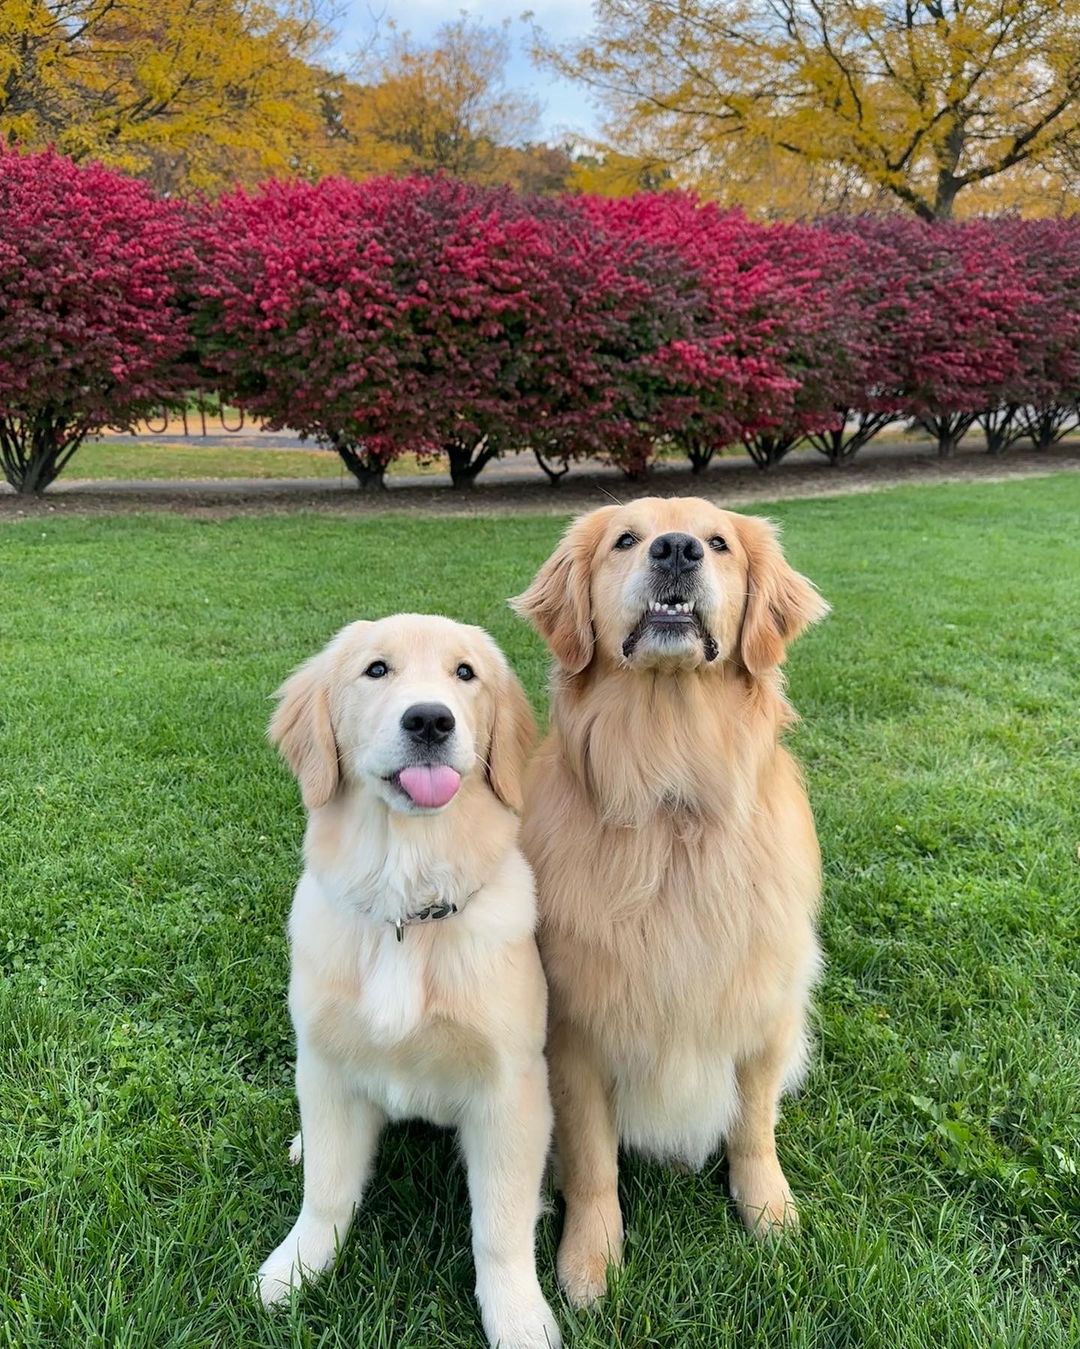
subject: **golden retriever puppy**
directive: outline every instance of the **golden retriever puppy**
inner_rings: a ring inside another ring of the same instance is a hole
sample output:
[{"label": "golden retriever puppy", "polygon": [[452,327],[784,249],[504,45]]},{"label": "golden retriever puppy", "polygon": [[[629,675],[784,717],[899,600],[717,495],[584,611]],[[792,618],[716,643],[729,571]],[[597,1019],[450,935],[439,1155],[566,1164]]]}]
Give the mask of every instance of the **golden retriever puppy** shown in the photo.
[{"label": "golden retriever puppy", "polygon": [[787,564],[770,523],[720,510],[704,499],[653,499],[600,509],[576,521],[515,607],[535,625],[555,654],[550,728],[527,777],[522,843],[537,877],[541,947],[550,997],[549,1056],[558,1165],[567,1213],[557,1261],[561,1283],[574,1304],[586,1305],[604,1293],[607,1263],[621,1259],[622,1222],[617,1192],[618,1143],[697,1168],[726,1141],[732,1195],[746,1224],[760,1232],[794,1221],[795,1209],[774,1145],[778,1098],[804,1072],[808,1000],[820,964],[814,924],[821,868],[813,820],[798,768],[779,741],[794,715],[784,696],[780,668],[787,644],[828,609],[812,585]]},{"label": "golden retriever puppy", "polygon": [[404,615],[349,625],[283,685],[269,733],[297,777],[308,814],[304,862],[290,917],[291,969],[289,1004],[295,1029],[304,1180],[303,1205],[294,1227],[260,1269],[260,1293],[267,1306],[285,1297],[294,1281],[329,1267],[359,1205],[386,1121],[416,1117],[456,1129],[467,1169],[478,1299],[488,1340],[502,1349],[556,1349],[561,1335],[537,1281],[533,1241],[552,1123],[545,1062],[546,989],[534,935],[536,916],[532,876],[517,845],[521,777],[535,731],[528,701],[498,648],[484,631],[432,616]]}]

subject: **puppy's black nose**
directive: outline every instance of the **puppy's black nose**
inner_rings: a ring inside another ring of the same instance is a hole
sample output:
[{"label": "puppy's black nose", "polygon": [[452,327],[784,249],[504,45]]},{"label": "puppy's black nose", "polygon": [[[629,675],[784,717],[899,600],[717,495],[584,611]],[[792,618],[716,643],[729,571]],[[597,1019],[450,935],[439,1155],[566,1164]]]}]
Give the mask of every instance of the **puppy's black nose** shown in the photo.
[{"label": "puppy's black nose", "polygon": [[449,708],[440,703],[418,703],[409,707],[401,717],[401,726],[414,742],[420,745],[430,746],[443,743],[455,729],[455,719]]},{"label": "puppy's black nose", "polygon": [[685,572],[693,571],[700,563],[704,555],[703,546],[699,540],[687,534],[681,533],[667,533],[654,539],[649,548],[649,554],[655,569],[675,577]]}]

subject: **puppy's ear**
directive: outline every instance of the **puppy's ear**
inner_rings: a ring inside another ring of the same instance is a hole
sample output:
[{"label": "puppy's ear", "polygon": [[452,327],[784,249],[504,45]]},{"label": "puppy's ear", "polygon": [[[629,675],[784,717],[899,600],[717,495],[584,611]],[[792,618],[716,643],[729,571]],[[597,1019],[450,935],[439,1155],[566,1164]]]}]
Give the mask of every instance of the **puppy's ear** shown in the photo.
[{"label": "puppy's ear", "polygon": [[829,606],[810,581],[792,568],[784,558],[776,528],[771,522],[750,516],[738,516],[738,532],[749,561],[748,593],[740,638],[740,654],[743,665],[752,675],[759,675],[782,664],[786,656],[787,645],[796,638],[811,624],[823,618],[829,611]]},{"label": "puppy's ear", "polygon": [[598,540],[615,507],[603,507],[580,518],[571,525],[553,554],[543,565],[530,586],[524,593],[510,600],[511,607],[530,622],[547,642],[560,665],[572,676],[580,673],[591,663],[595,639],[591,611],[591,578],[592,560]]},{"label": "puppy's ear", "polygon": [[536,735],[536,726],[531,707],[521,684],[500,653],[501,673],[495,692],[495,706],[491,739],[488,754],[488,781],[495,795],[511,810],[520,812],[522,805],[522,784],[524,772]]},{"label": "puppy's ear", "polygon": [[328,684],[328,659],[325,650],[299,667],[277,691],[278,705],[272,717],[268,732],[269,739],[278,749],[297,778],[305,808],[313,810],[327,804],[337,789],[339,778],[339,757],[330,712]]}]

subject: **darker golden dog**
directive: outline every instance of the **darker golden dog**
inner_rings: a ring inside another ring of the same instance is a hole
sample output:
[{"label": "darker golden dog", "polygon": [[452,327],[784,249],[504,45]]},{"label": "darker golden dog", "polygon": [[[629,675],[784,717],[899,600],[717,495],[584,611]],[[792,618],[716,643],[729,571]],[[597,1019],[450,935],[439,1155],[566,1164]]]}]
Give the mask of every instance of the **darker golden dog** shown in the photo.
[{"label": "darker golden dog", "polygon": [[813,820],[798,768],[779,740],[795,716],[784,697],[780,669],[788,643],[828,610],[813,586],[786,563],[771,524],[717,509],[706,500],[649,500],[597,510],[576,522],[515,606],[547,639],[555,658],[551,727],[528,780],[522,844],[537,876],[542,952],[550,993],[549,1053],[561,1185],[568,1205],[558,1261],[561,1282],[572,1301],[585,1305],[604,1292],[607,1264],[620,1258],[622,1223],[617,1193],[618,1143],[697,1167],[726,1142],[732,1195],[746,1224],[760,1232],[794,1222],[795,1209],[774,1145],[778,1099],[804,1072],[810,992],[820,964],[814,922],[820,887],[819,855]]}]

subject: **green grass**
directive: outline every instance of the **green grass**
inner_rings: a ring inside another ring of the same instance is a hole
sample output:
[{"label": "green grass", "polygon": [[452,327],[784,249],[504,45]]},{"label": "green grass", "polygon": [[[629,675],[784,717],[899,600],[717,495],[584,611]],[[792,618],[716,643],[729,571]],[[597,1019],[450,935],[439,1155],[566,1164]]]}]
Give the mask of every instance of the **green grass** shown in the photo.
[{"label": "green grass", "polygon": [[[78,451],[62,480],[135,480],[178,481],[198,479],[295,479],[300,478],[343,479],[351,484],[353,480],[336,452],[316,449],[260,449],[238,444],[183,444],[131,439],[85,443]],[[390,476],[438,471],[409,455],[389,467]]]},{"label": "green grass", "polygon": [[[450,1137],[420,1125],[393,1130],[339,1270],[280,1315],[264,1314],[247,1292],[252,1272],[295,1217],[301,1185],[284,1152],[294,1127],[284,929],[303,822],[295,788],[262,739],[272,691],[285,672],[352,616],[433,607],[492,628],[540,703],[545,661],[539,643],[504,607],[552,547],[554,519],[358,521],[299,516],[208,522],[173,517],[31,520],[0,530],[3,581],[0,821],[0,1025],[0,1345],[21,1349],[338,1349],[477,1345],[465,1189]],[[778,505],[791,555],[833,601],[835,614],[794,650],[790,690],[805,719],[793,742],[806,765],[826,862],[823,938],[829,962],[819,1000],[820,1046],[806,1092],[784,1109],[779,1146],[805,1219],[798,1238],[764,1249],[744,1237],[724,1196],[722,1163],[693,1178],[634,1162],[623,1168],[629,1261],[602,1310],[577,1316],[555,1299],[570,1345],[938,1349],[942,1346],[1075,1346],[1079,1341],[1080,861],[1078,707],[1080,703],[1078,475]],[[552,1292],[555,1212],[541,1222],[540,1276]]]},{"label": "green grass", "polygon": [[[203,444],[196,440],[191,444],[127,437],[117,440],[90,441],[81,446],[62,480],[135,480],[180,481],[196,479],[277,479],[314,478],[351,480],[337,453],[313,448],[300,450],[252,447],[241,434],[235,442]],[[419,460],[408,454],[390,465],[388,473],[391,478],[416,474],[449,476],[445,461]],[[897,427],[884,432],[875,443],[875,448],[899,444],[919,444],[928,452],[932,444],[923,433],[908,434]],[[793,454],[825,467],[820,456],[808,443],[797,447]],[[673,448],[658,455],[660,464],[686,464],[685,455]],[[729,446],[718,457],[750,462],[741,446]],[[542,475],[529,454],[528,461],[536,481],[542,481]]]}]

